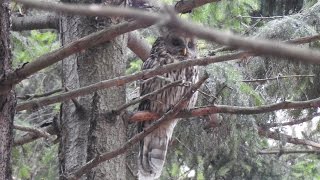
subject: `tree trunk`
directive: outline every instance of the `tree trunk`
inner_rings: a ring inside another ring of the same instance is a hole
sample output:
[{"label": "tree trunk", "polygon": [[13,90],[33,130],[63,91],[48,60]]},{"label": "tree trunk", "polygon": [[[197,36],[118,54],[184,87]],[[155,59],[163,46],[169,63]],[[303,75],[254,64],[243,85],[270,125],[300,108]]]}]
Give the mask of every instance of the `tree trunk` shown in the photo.
[{"label": "tree trunk", "polygon": [[300,11],[302,9],[304,0],[261,0],[261,7],[260,14],[258,15],[269,16],[277,16],[293,14]]},{"label": "tree trunk", "polygon": [[[16,103],[15,94],[13,90],[5,94],[0,96],[0,179],[7,180],[12,179],[10,162],[11,158],[11,153],[13,138],[13,121]],[[10,25],[9,16],[9,0],[1,1],[0,8],[0,81],[6,78],[6,74],[11,71],[11,53],[9,35],[9,29]]]},{"label": "tree trunk", "polygon": [[[59,151],[60,165],[60,175],[65,175],[72,172],[100,153],[113,150],[119,147],[126,141],[126,129],[122,119],[111,114],[104,116],[100,115],[114,109],[125,102],[125,87],[115,87],[109,89],[96,92],[86,96],[63,103],[61,110],[61,138]],[[124,75],[126,66],[126,36],[120,36],[114,40],[66,58],[63,62],[63,85],[69,89],[75,89],[118,76]],[[61,23],[61,37],[63,45],[84,36],[120,22],[120,19],[71,16],[63,16]],[[88,174],[86,179],[125,179],[126,172],[125,159],[125,155],[122,155],[98,166]],[[78,3],[84,1],[78,0],[72,0],[71,3]],[[87,3],[94,3],[94,0],[88,0]],[[114,0],[112,3],[117,4]]]}]

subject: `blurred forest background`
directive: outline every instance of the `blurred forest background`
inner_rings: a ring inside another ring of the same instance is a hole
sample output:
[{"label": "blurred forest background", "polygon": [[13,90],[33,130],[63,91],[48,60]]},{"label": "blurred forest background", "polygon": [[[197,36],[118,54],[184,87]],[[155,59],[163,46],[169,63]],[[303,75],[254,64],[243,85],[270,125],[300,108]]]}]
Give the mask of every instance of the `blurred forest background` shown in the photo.
[{"label": "blurred forest background", "polygon": [[[319,142],[320,123],[317,110],[283,110],[270,113],[255,115],[240,115],[220,114],[216,116],[193,118],[181,121],[176,128],[169,150],[163,174],[161,179],[194,179],[199,180],[214,179],[320,179],[320,158],[316,151],[291,153],[289,151],[316,150],[306,146],[288,143],[285,134],[303,139]],[[273,57],[252,57],[245,59],[221,63],[216,63],[203,68],[210,74],[210,78],[202,88],[201,96],[198,101],[198,106],[217,104],[244,106],[256,106],[290,100],[306,100],[319,97],[320,91],[320,66],[289,61]],[[258,38],[277,39],[282,41],[319,34],[320,28],[320,4],[315,0],[220,0],[195,9],[189,13],[180,16],[208,26],[242,35]],[[48,180],[58,179],[59,175],[57,150],[59,144],[46,139],[41,139],[21,145],[16,145],[13,150],[13,172],[15,179],[39,180],[43,179]],[[30,60],[60,47],[59,36],[56,30],[47,30],[17,31],[10,33],[13,45],[13,62],[15,68],[20,67]],[[28,78],[16,86],[19,102],[36,98],[32,95],[46,93],[56,90],[60,92],[64,91],[61,80],[61,64],[58,63]],[[60,110],[60,104],[55,104],[35,110],[20,111],[16,115],[14,120],[16,125],[41,127],[54,119]],[[220,55],[233,51],[223,49],[218,45],[199,40],[198,47],[200,57],[216,54]],[[142,61],[128,49],[126,74],[131,74],[140,70]],[[12,16],[20,16],[35,15],[45,13],[26,8],[12,2]],[[159,33],[156,26],[146,29],[140,30],[140,34],[152,45]],[[127,102],[138,96],[139,81],[126,85]],[[279,141],[262,137],[258,129],[263,127],[277,133]],[[307,119],[306,122],[284,127],[281,123],[303,119]],[[128,128],[128,138],[135,134],[135,124],[130,124]],[[312,42],[301,46],[313,48],[319,48],[319,42]],[[20,138],[26,133],[15,129],[15,137]],[[137,156],[137,151],[130,151],[126,154],[128,158]],[[132,162],[127,164],[128,170],[134,169]],[[164,3],[173,4],[177,2],[170,0],[164,0]],[[273,127],[267,127],[273,123],[279,123]]]}]

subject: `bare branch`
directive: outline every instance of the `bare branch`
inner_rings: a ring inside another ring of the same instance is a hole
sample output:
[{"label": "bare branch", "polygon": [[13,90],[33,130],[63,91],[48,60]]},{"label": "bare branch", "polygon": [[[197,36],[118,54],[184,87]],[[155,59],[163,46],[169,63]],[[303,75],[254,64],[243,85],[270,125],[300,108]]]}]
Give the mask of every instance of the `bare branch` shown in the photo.
[{"label": "bare branch", "polygon": [[12,30],[15,31],[31,30],[36,29],[59,29],[59,19],[54,15],[48,15],[42,16],[38,15],[40,16],[32,16],[16,17],[12,17]]},{"label": "bare branch", "polygon": [[24,96],[17,96],[18,99],[25,100],[30,100],[34,98],[37,98],[49,96],[56,93],[63,91],[65,90],[61,88],[59,89],[57,89],[46,93],[40,94],[27,94]]},{"label": "bare branch", "polygon": [[[302,37],[288,40],[284,41],[282,41],[283,43],[294,44],[302,44],[309,43],[320,40],[320,36],[318,33],[317,35]],[[214,54],[218,52],[228,51],[232,51],[237,49],[235,48],[233,48],[228,46],[225,46],[218,48],[212,51],[211,54]]]},{"label": "bare branch", "polygon": [[293,137],[285,134],[272,131],[261,128],[258,128],[258,134],[265,137],[277,140],[280,140],[285,139],[286,141],[286,142],[299,145],[304,145],[311,146],[316,148],[320,148],[320,144],[316,142],[308,140],[296,138]]},{"label": "bare branch", "polygon": [[284,16],[272,16],[268,17],[264,16],[259,17],[249,16],[242,16],[240,15],[236,17],[241,19],[242,18],[260,19],[265,19],[270,20],[271,19],[272,20],[286,17]]},{"label": "bare branch", "polygon": [[113,79],[103,81],[81,88],[50,97],[42,98],[21,103],[18,104],[16,110],[19,111],[28,109],[32,109],[59,102],[65,101],[71,99],[91,93],[105,88],[109,88],[115,86],[121,86],[127,83],[140,79],[146,79],[169,72],[175,70],[197,65],[204,66],[210,64],[208,63],[220,62],[239,58],[247,54],[246,52],[237,53],[220,56],[211,57],[207,57],[175,63],[170,64],[153,69],[146,70],[130,75],[125,76],[117,77]]},{"label": "bare branch", "polygon": [[[178,118],[184,118],[202,116],[212,114],[220,113],[239,114],[257,114],[271,112],[278,110],[289,109],[296,109],[315,108],[320,107],[320,98],[316,98],[318,99],[314,99],[305,101],[285,101],[268,105],[266,105],[251,107],[230,106],[224,105],[215,105],[211,106],[194,108],[189,110],[185,110],[177,115]],[[146,111],[139,111],[134,114],[130,117],[130,121],[136,122],[143,121],[154,120],[160,117],[158,116],[160,115]]]},{"label": "bare branch", "polygon": [[18,69],[14,72],[6,76],[4,80],[0,79],[0,84],[1,88],[0,91],[0,95],[10,90],[13,85],[18,83],[22,80],[35,73],[75,53],[80,51],[97,45],[104,42],[111,40],[117,36],[143,27],[147,27],[148,25],[141,23],[137,21],[132,22],[124,23],[113,26],[107,29],[102,30],[91,34],[73,42],[63,47],[42,56]]},{"label": "bare branch", "polygon": [[101,163],[106,161],[119,155],[124,153],[131,148],[134,144],[138,142],[145,137],[150,133],[157,128],[162,124],[172,119],[177,115],[179,111],[187,107],[188,102],[192,96],[194,92],[196,92],[205,81],[208,77],[207,73],[203,78],[200,79],[197,83],[190,87],[190,88],[185,95],[175,106],[149,127],[145,129],[140,133],[136,135],[128,141],[120,148],[114,151],[107,153],[102,154],[97,156],[82,167],[70,175],[69,175],[67,179],[71,180],[75,180],[79,178],[84,174],[89,172],[91,169],[95,167]]},{"label": "bare branch", "polygon": [[256,55],[272,55],[276,56],[289,58],[292,60],[296,60],[311,63],[320,64],[320,53],[309,49],[301,48],[274,41],[268,40],[262,40],[245,38],[238,36],[229,34],[209,28],[183,21],[173,17],[171,19],[172,24],[175,24],[175,27],[180,28],[180,29],[198,37],[207,40],[212,41],[229,46],[234,48],[239,49],[247,50],[252,52]]},{"label": "bare branch", "polygon": [[297,78],[312,77],[312,78],[316,76],[314,75],[288,75],[284,76],[279,76],[271,78],[259,79],[243,80],[240,82],[247,82],[245,83],[252,82],[264,82],[270,80],[286,79],[287,78],[295,78],[293,77]]},{"label": "bare branch", "polygon": [[294,44],[302,44],[309,43],[320,40],[320,36],[318,33],[317,35],[302,37],[288,40],[284,41],[285,43]]},{"label": "bare branch", "polygon": [[269,55],[275,55],[283,57],[287,57],[299,60],[301,59],[308,62],[315,63],[320,63],[320,58],[319,60],[320,53],[318,52],[307,49],[303,49],[268,40],[263,41],[255,39],[249,39],[226,33],[209,28],[187,22],[176,17],[175,13],[171,13],[171,18],[166,14],[160,14],[125,8],[90,5],[76,5],[38,2],[31,0],[15,0],[18,2],[37,8],[48,10],[75,14],[79,15],[98,16],[113,16],[128,17],[143,20],[145,24],[149,24],[150,25],[159,22],[166,23],[201,38],[212,41],[232,47],[252,51],[255,53]]},{"label": "bare branch", "polygon": [[15,0],[16,2],[21,3],[27,6],[43,10],[59,12],[73,14],[85,16],[90,16],[113,17],[119,17],[139,19],[145,21],[146,21],[152,24],[153,23],[165,20],[169,18],[168,15],[163,14],[161,20],[157,13],[154,13],[140,10],[131,8],[124,8],[113,6],[103,6],[95,4],[88,5],[78,4],[59,3],[51,2],[44,2],[32,0]]},{"label": "bare branch", "polygon": [[302,153],[313,154],[319,154],[320,152],[319,150],[313,150],[309,149],[301,150],[294,150],[285,149],[281,150],[262,150],[258,152],[258,154],[263,155],[278,154],[298,154]]},{"label": "bare branch", "polygon": [[[43,136],[38,133],[31,132],[29,133],[28,133],[19,138],[14,140],[14,146],[18,146],[31,142],[40,138],[43,137]],[[45,133],[46,134],[54,135],[58,133],[54,127],[52,126],[54,125],[51,125],[41,129],[36,129],[38,130]]]},{"label": "bare branch", "polygon": [[[53,15],[49,15],[47,16],[35,16],[29,17],[31,16],[19,17],[12,17],[12,29],[15,31],[29,30],[36,29],[48,29],[50,28],[55,29],[59,29],[58,23],[59,24],[58,20],[59,18]],[[128,47],[140,58],[144,61],[148,58],[150,53],[151,47],[146,41],[139,36],[139,33],[135,32],[132,32],[128,34]],[[177,12],[181,12],[181,13],[190,11],[193,9],[208,3],[220,1],[221,0],[192,0],[188,1],[180,1],[176,3],[175,8]]]},{"label": "bare branch", "polygon": [[[74,49],[63,48],[48,54],[31,63],[27,64],[22,68],[8,75],[6,79],[2,80],[0,94],[2,94],[10,89],[12,85],[16,84],[28,76],[50,65],[75,52],[92,46],[110,39],[116,36],[139,28],[146,27],[154,23],[161,22],[175,27],[198,37],[236,48],[249,50],[255,54],[260,55],[274,55],[282,57],[287,57],[291,60],[297,60],[319,64],[320,62],[320,52],[310,50],[282,44],[277,42],[264,40],[265,41],[243,38],[236,35],[229,34],[209,28],[187,22],[177,18],[174,12],[171,12],[171,19],[164,14],[159,14],[125,8],[100,6],[94,5],[81,5],[77,6],[65,4],[50,3],[39,2],[31,0],[15,0],[17,1],[33,7],[57,11],[83,15],[98,16],[116,16],[137,18],[138,19],[143,20],[143,24],[140,20],[140,23],[136,21],[128,23],[124,23],[117,26],[116,30],[111,33],[108,31],[108,36],[100,37],[97,40],[96,35],[88,35],[91,37],[95,37],[95,38],[85,43],[85,45],[78,42],[80,46],[72,46]],[[66,51],[63,53],[58,51],[64,50]],[[125,27],[120,28],[118,27],[121,25]],[[114,29],[116,27],[110,27]]]},{"label": "bare branch", "polygon": [[151,49],[151,45],[146,42],[138,33],[134,31],[135,32],[130,32],[128,35],[128,41],[127,45],[130,49],[131,50],[143,61],[147,60],[148,56],[149,57]]},{"label": "bare branch", "polygon": [[196,8],[208,3],[222,1],[220,0],[192,0],[184,1],[186,0],[181,0],[177,2],[175,6],[175,10],[178,12],[183,14],[186,13],[190,12],[192,9]]},{"label": "bare branch", "polygon": [[31,132],[35,134],[36,134],[41,137],[47,138],[51,137],[49,136],[51,135],[46,132],[41,130],[34,127],[27,127],[18,125],[14,125],[14,129],[16,129],[22,131]]},{"label": "bare branch", "polygon": [[258,125],[264,128],[278,127],[281,126],[289,126],[303,123],[309,121],[310,121],[314,118],[320,115],[320,113],[316,113],[316,114],[309,116],[299,119],[287,122],[281,123],[272,123],[264,124],[260,124]]}]

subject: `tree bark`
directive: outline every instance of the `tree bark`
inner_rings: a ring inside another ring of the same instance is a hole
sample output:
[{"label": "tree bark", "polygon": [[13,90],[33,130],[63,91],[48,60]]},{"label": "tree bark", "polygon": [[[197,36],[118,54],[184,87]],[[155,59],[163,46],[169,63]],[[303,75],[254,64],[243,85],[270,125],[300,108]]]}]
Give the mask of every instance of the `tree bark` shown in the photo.
[{"label": "tree bark", "polygon": [[[8,180],[12,179],[11,166],[11,153],[13,138],[13,121],[16,103],[15,92],[12,90],[7,93],[0,96],[0,179]],[[9,18],[9,0],[5,0],[0,2],[0,80],[5,79],[7,74],[11,71],[11,50],[9,36],[10,19]]]},{"label": "tree bark", "polygon": [[[59,151],[60,171],[61,179],[64,179],[65,175],[72,172],[77,169],[100,153],[113,150],[125,143],[126,139],[126,128],[121,118],[111,114],[103,118],[99,114],[112,110],[125,103],[125,87],[115,87],[102,91],[63,103],[61,110],[61,138]],[[122,35],[113,40],[69,57],[63,61],[63,85],[69,89],[75,89],[118,76],[124,75],[126,64],[126,47],[127,39],[126,35]],[[121,22],[121,19],[71,16],[63,16],[61,23],[61,29],[62,45],[66,44],[91,33]],[[97,167],[81,179],[125,179],[126,172],[125,161],[125,154],[106,162]],[[71,0],[71,3],[84,3],[80,0]],[[86,3],[94,3],[97,1],[91,0],[87,0]],[[111,4],[116,4],[120,3],[113,0]]]}]

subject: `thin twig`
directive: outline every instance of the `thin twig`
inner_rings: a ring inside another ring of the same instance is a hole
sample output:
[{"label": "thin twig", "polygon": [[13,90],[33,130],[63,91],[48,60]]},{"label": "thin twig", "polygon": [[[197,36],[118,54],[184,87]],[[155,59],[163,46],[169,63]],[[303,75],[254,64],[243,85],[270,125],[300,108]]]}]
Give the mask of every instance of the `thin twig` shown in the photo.
[{"label": "thin twig", "polygon": [[267,19],[267,20],[271,19],[272,20],[282,18],[286,16],[272,16],[268,17],[264,16],[259,17],[249,16],[243,16],[239,15],[239,16],[236,17],[239,18],[244,18],[259,19]]},{"label": "thin twig", "polygon": [[64,89],[60,88],[61,89],[57,89],[46,93],[40,94],[27,94],[23,96],[19,96],[16,98],[23,100],[30,100],[34,98],[46,97],[59,92],[64,91]]},{"label": "thin twig", "polygon": [[36,134],[40,136],[45,138],[49,138],[50,136],[50,134],[46,132],[41,130],[34,127],[29,127],[17,125],[14,125],[14,129],[21,130],[19,131],[31,132]]},{"label": "thin twig", "polygon": [[299,124],[310,121],[314,118],[320,115],[320,113],[316,113],[316,114],[309,116],[299,119],[287,122],[281,123],[271,123],[263,124],[259,125],[261,124],[258,125],[265,128],[277,127],[282,126],[290,126]]},{"label": "thin twig", "polygon": [[313,150],[309,149],[301,150],[291,150],[288,149],[284,150],[262,150],[258,152],[258,154],[263,155],[278,154],[298,154],[302,153],[315,154],[319,154],[320,152],[320,150]]},{"label": "thin twig", "polygon": [[320,149],[320,144],[317,142],[316,142],[309,140],[296,138],[285,134],[268,130],[259,127],[258,130],[258,134],[265,137],[277,140],[280,140],[285,139],[286,141],[286,142],[299,145],[305,145],[314,147]]},{"label": "thin twig", "polygon": [[312,77],[312,78],[316,76],[314,75],[287,75],[285,76],[279,76],[271,78],[259,79],[243,80],[240,82],[247,82],[245,83],[252,82],[264,82],[270,80],[286,79],[287,78],[301,78],[308,77]]}]

